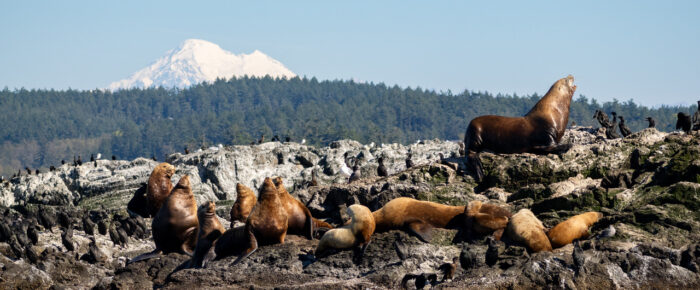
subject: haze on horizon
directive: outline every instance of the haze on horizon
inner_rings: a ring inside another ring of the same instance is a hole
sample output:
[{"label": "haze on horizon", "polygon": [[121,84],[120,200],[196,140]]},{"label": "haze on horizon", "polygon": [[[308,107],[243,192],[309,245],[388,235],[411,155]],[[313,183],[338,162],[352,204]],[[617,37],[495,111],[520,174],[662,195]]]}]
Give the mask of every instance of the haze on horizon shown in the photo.
[{"label": "haze on horizon", "polygon": [[350,79],[455,92],[468,90],[521,95],[546,92],[553,81],[568,74],[576,76],[577,93],[602,102],[617,99],[621,101],[631,100],[646,106],[694,104],[700,97],[695,87],[700,77],[700,1],[655,2],[649,1],[568,3],[545,1],[535,3],[510,1],[476,2],[446,1],[381,1],[356,1],[351,3],[312,1],[302,3],[267,1],[244,3],[217,1],[198,2],[196,7],[185,1],[123,1],[118,5],[93,1],[58,2],[54,1],[15,1],[3,4],[4,17],[0,18],[0,39],[4,40],[0,52],[0,87],[19,88],[89,89],[102,88],[145,67],[190,37],[210,41],[233,53],[250,53],[257,49],[276,59],[298,75],[323,79]]}]

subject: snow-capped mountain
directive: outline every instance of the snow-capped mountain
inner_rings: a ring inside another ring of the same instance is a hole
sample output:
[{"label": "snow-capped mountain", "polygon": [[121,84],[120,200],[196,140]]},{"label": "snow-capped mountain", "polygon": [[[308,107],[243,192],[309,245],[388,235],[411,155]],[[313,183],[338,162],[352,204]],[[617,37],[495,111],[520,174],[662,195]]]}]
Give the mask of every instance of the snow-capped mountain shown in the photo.
[{"label": "snow-capped mountain", "polygon": [[147,67],[140,70],[125,79],[111,83],[107,89],[114,90],[137,87],[145,88],[153,86],[174,87],[183,88],[206,81],[213,81],[217,78],[229,79],[234,76],[239,77],[246,75],[260,77],[267,75],[274,77],[285,77],[289,78],[297,76],[278,61],[257,50],[249,54],[243,54],[237,55],[223,49],[214,43],[197,39],[187,39],[176,49],[168,51],[165,55]]}]

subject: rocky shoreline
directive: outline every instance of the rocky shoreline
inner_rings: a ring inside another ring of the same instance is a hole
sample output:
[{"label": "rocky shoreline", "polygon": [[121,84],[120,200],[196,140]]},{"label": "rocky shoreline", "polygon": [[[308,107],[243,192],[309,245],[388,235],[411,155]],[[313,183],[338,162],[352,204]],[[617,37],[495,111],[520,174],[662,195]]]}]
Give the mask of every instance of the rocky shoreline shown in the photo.
[{"label": "rocky shoreline", "polygon": [[[146,180],[157,162],[143,158],[127,161],[100,160],[77,167],[65,165],[52,172],[20,177],[0,186],[0,288],[44,289],[53,288],[137,289],[198,287],[217,288],[407,288],[696,288],[700,287],[700,136],[644,130],[622,139],[606,140],[598,130],[578,127],[567,131],[563,141],[574,143],[572,149],[561,155],[514,154],[510,155],[481,154],[486,176],[480,184],[461,173],[466,170],[457,142],[432,140],[404,146],[397,144],[362,144],[349,140],[335,141],[327,147],[316,148],[294,143],[267,142],[259,145],[213,148],[188,154],[173,154],[166,160],[177,168],[173,181],[188,173],[198,203],[215,200],[220,221],[228,228],[228,212],[236,197],[235,184],[239,182],[256,189],[266,176],[282,176],[286,187],[318,217],[337,225],[343,223],[345,207],[358,202],[375,211],[393,198],[404,196],[459,206],[474,200],[500,204],[514,211],[529,207],[548,228],[582,211],[596,210],[605,215],[591,230],[594,236],[611,225],[617,230],[614,237],[582,240],[584,263],[574,261],[572,245],[546,252],[531,254],[522,247],[491,242],[498,258],[490,267],[485,258],[489,243],[487,237],[467,236],[459,230],[438,230],[429,244],[398,230],[374,235],[362,262],[353,262],[351,250],[317,259],[311,254],[319,241],[290,235],[286,244],[264,246],[240,264],[231,266],[235,256],[214,261],[205,269],[174,270],[190,257],[173,253],[157,259],[126,265],[126,259],[153,250],[149,219],[128,215],[125,205]],[[347,176],[340,172],[345,152],[359,159],[363,177],[358,183],[347,184]],[[383,155],[390,177],[376,177],[376,158]],[[417,166],[406,169],[405,158],[410,150]],[[443,270],[454,265],[456,270],[452,279],[444,279]],[[320,186],[305,188],[315,170]],[[409,255],[400,259],[396,247]],[[447,158],[440,163],[439,152]]]}]

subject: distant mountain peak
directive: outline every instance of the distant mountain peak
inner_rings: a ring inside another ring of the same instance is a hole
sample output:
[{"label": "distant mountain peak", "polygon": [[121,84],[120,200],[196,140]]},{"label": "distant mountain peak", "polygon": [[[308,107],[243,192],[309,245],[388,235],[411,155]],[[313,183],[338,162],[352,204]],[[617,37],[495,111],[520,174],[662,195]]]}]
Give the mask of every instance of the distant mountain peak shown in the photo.
[{"label": "distant mountain peak", "polygon": [[175,49],[169,51],[163,56],[150,65],[136,72],[127,78],[110,84],[107,89],[115,90],[138,87],[142,88],[163,86],[183,88],[206,81],[213,81],[219,78],[229,79],[234,76],[239,77],[246,75],[260,77],[268,75],[272,77],[285,77],[290,78],[297,75],[288,69],[280,62],[258,50],[256,50],[249,54],[243,54],[237,55],[223,49],[218,45],[208,41],[197,39],[187,39]]}]

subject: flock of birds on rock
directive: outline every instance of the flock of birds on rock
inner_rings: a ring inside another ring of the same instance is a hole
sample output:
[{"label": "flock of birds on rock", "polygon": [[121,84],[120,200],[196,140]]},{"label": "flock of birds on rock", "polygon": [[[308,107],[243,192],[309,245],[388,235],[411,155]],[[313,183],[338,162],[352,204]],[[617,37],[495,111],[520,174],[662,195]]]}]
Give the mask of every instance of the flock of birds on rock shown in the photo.
[{"label": "flock of birds on rock", "polygon": [[[617,132],[618,127],[623,138],[628,136],[633,133],[625,123],[625,120],[623,116],[618,116],[615,111],[611,112],[612,118],[612,123],[605,112],[597,109],[592,117],[597,120],[602,128],[605,128],[606,139],[616,139],[621,137]],[[700,130],[700,101],[698,101],[698,109],[691,118],[691,116],[683,112],[679,112],[677,115],[676,130],[681,130],[686,133]],[[651,117],[647,117],[648,124],[648,128],[656,128],[656,121]],[[619,125],[618,122],[618,117],[619,119]]]}]

